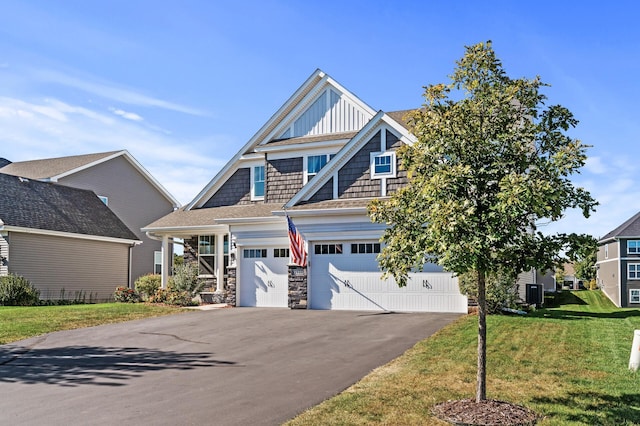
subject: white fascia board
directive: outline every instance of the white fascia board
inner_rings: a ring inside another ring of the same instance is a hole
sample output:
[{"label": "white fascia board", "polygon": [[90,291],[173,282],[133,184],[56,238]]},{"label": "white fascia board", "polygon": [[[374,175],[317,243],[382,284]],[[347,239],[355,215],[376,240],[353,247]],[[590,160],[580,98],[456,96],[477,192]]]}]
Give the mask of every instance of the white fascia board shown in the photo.
[{"label": "white fascia board", "polygon": [[379,241],[383,231],[369,230],[364,231],[340,232],[323,232],[319,233],[313,232],[305,232],[301,231],[306,241],[341,241],[374,240]]},{"label": "white fascia board", "polygon": [[250,149],[266,138],[261,135],[278,121],[282,120],[285,113],[300,94],[309,89],[310,85],[315,84],[316,78],[326,79],[326,74],[318,68],[289,98],[278,110],[226,164],[214,177],[196,196],[185,208],[185,210],[190,210],[194,207],[201,207],[202,203],[206,200],[211,192],[220,182],[225,180],[231,170],[236,171],[238,160]]},{"label": "white fascia board", "polygon": [[304,142],[296,144],[273,146],[263,146],[257,147],[255,151],[262,153],[284,152],[288,153],[293,152],[298,153],[309,150],[316,149],[323,149],[341,147],[348,143],[350,139],[346,138],[344,139],[338,139],[329,141],[313,142]]},{"label": "white fascia board", "polygon": [[240,248],[247,247],[257,248],[274,247],[281,247],[285,248],[289,246],[289,241],[288,236],[284,236],[267,238],[240,238],[236,239],[236,246]]},{"label": "white fascia board", "polygon": [[228,232],[228,226],[224,225],[215,225],[188,226],[165,227],[161,228],[141,228],[141,232],[146,232],[158,235],[176,236],[183,235],[196,235],[204,233],[219,233]]},{"label": "white fascia board", "polygon": [[275,211],[272,213],[276,216],[283,216],[286,214],[292,217],[303,217],[312,216],[319,217],[323,216],[358,215],[367,214],[367,207],[351,207],[349,208],[342,208],[320,209],[291,210],[289,211],[281,210],[283,211]]},{"label": "white fascia board", "polygon": [[57,231],[10,226],[0,226],[0,231],[13,232],[17,233],[32,234],[70,238],[116,243],[132,245],[138,245],[143,243],[139,240],[126,239],[110,237],[82,234],[72,233]]}]

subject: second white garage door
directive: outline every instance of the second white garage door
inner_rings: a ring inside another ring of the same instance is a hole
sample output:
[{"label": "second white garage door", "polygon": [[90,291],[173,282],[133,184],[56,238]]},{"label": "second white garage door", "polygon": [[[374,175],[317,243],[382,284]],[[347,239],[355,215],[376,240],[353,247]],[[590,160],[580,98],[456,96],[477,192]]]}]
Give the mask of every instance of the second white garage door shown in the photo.
[{"label": "second white garage door", "polygon": [[350,242],[322,243],[313,244],[310,255],[309,302],[313,309],[408,311],[451,312],[467,313],[467,299],[459,293],[457,279],[436,265],[432,265],[423,272],[410,275],[410,279],[406,287],[399,288],[393,279],[382,281],[376,258],[380,250],[379,243],[371,241]]},{"label": "second white garage door", "polygon": [[239,306],[268,307],[288,307],[288,268],[289,254],[287,249],[270,247],[272,248],[243,248],[240,252],[241,259],[239,283]]}]

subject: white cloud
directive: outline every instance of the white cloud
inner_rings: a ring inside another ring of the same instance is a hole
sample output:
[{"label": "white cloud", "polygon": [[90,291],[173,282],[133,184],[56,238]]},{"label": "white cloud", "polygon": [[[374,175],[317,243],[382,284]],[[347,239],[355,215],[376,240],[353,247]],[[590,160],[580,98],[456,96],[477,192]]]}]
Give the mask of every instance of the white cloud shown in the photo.
[{"label": "white cloud", "polygon": [[602,163],[601,157],[594,156],[592,157],[588,157],[584,166],[586,170],[592,173],[597,174],[602,174],[606,173],[606,166]]},{"label": "white cloud", "polygon": [[78,78],[58,71],[42,69],[35,69],[30,71],[31,77],[36,80],[42,82],[59,84],[81,90],[85,92],[122,103],[141,106],[159,108],[197,116],[203,116],[207,115],[204,111],[145,95],[134,90],[122,88],[110,83],[101,83],[93,81],[89,78],[85,79]]},{"label": "white cloud", "polygon": [[121,109],[111,108],[108,109],[116,115],[117,115],[129,120],[136,121],[143,121],[144,119],[139,115],[135,113],[129,112],[127,112]]}]

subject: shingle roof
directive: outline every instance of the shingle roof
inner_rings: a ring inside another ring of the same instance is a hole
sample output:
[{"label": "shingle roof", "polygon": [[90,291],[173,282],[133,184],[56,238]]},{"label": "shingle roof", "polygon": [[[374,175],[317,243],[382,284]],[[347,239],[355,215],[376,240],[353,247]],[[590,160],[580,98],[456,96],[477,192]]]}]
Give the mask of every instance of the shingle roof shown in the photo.
[{"label": "shingle roof", "polygon": [[148,230],[166,228],[186,227],[215,225],[216,220],[231,219],[273,217],[272,212],[282,208],[282,203],[258,203],[246,205],[238,205],[210,208],[204,208],[189,210],[179,209],[157,220],[142,229]]},{"label": "shingle roof", "polygon": [[603,241],[611,238],[620,237],[636,237],[640,236],[640,211],[615,229],[611,231],[602,237],[600,241]]},{"label": "shingle roof", "polygon": [[410,130],[410,127],[406,119],[407,114],[411,112],[416,111],[416,109],[410,109],[406,110],[397,111],[389,112],[385,113],[408,130]]},{"label": "shingle roof", "polygon": [[11,164],[11,161],[4,158],[0,158],[0,168],[1,168],[7,165]]},{"label": "shingle roof", "polygon": [[316,202],[304,202],[300,203],[295,206],[290,208],[290,210],[303,210],[326,209],[351,208],[365,208],[374,198],[352,198],[350,199],[334,199]]},{"label": "shingle roof", "polygon": [[71,156],[37,160],[14,162],[5,166],[0,169],[1,173],[25,177],[32,179],[44,179],[53,177],[100,160],[123,151],[111,151],[109,152]]},{"label": "shingle roof", "polygon": [[93,192],[60,185],[22,178],[6,174],[0,173],[0,220],[7,226],[63,232],[131,240],[139,240],[136,236]]}]

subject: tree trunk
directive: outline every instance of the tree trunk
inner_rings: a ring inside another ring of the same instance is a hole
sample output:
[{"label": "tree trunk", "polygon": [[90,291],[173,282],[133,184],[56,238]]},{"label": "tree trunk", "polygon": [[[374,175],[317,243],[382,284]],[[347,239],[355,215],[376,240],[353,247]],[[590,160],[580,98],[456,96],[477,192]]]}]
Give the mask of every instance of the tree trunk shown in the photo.
[{"label": "tree trunk", "polygon": [[478,280],[477,284],[478,296],[478,347],[477,351],[478,355],[477,364],[477,381],[476,402],[480,402],[486,399],[486,284],[485,280],[486,276],[484,271],[478,271]]}]

